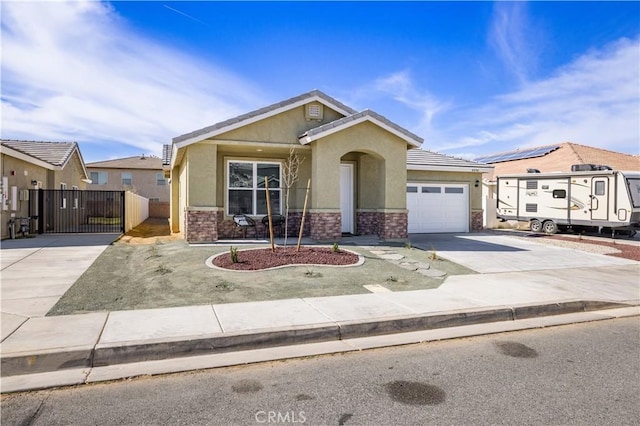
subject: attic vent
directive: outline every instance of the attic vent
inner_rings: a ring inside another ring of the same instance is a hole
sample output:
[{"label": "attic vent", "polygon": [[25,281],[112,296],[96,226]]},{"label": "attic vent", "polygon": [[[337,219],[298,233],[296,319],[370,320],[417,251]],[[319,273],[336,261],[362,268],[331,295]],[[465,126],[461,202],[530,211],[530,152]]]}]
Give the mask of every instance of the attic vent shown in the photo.
[{"label": "attic vent", "polygon": [[319,103],[306,104],[305,117],[308,120],[315,120],[319,121],[323,119],[323,105]]}]

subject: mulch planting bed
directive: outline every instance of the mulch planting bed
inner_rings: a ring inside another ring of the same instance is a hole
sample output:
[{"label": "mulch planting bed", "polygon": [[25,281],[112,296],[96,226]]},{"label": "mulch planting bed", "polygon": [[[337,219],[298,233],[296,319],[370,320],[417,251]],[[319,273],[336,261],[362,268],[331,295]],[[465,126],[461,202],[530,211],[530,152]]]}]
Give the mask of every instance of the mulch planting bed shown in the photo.
[{"label": "mulch planting bed", "polygon": [[273,253],[270,248],[262,249],[238,250],[238,263],[232,262],[230,253],[226,253],[216,257],[213,261],[213,264],[218,267],[233,270],[259,270],[281,266],[290,265],[330,265],[339,266],[356,264],[359,260],[359,256],[353,253],[341,250],[335,251],[331,248],[315,247],[301,247],[299,252],[293,247],[277,247]]},{"label": "mulch planting bed", "polygon": [[600,245],[614,248],[621,251],[618,253],[611,253],[606,255],[624,258],[637,261],[640,261],[640,246],[630,244],[626,244],[623,242],[618,243],[606,241],[599,241],[588,239],[578,239],[569,237],[565,237],[557,235],[553,235],[552,238],[554,239],[575,242],[579,243]]}]

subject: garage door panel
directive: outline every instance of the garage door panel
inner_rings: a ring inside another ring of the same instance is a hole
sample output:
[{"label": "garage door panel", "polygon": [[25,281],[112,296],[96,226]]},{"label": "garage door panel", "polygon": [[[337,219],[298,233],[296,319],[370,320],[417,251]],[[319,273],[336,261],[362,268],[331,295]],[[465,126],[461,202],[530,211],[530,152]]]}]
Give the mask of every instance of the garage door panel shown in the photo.
[{"label": "garage door panel", "polygon": [[408,232],[415,233],[460,232],[468,232],[468,216],[469,212],[468,185],[429,183],[414,184],[410,183],[407,187]]}]

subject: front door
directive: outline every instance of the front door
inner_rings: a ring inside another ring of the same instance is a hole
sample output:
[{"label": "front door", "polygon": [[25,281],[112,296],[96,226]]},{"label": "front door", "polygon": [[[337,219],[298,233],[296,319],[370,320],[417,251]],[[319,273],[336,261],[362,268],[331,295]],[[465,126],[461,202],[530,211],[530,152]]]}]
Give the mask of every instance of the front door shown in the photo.
[{"label": "front door", "polygon": [[608,220],[608,185],[608,177],[592,177],[591,206],[591,220]]},{"label": "front door", "polygon": [[341,211],[342,233],[354,233],[354,198],[353,200],[354,182],[353,164],[341,164],[340,171],[340,205]]}]

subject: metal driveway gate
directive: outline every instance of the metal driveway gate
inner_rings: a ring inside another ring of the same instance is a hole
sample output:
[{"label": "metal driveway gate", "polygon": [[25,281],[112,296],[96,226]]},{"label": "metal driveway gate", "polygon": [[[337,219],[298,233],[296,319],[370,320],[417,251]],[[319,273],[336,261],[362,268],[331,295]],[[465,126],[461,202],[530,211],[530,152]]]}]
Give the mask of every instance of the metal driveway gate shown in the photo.
[{"label": "metal driveway gate", "polygon": [[112,233],[124,232],[125,226],[125,191],[119,191],[79,190],[75,189],[67,190],[53,190],[38,189],[29,191],[29,215],[31,219],[32,233]]}]

